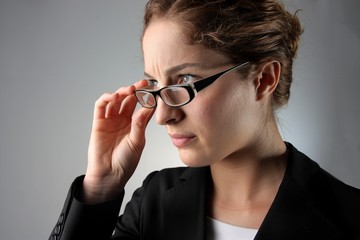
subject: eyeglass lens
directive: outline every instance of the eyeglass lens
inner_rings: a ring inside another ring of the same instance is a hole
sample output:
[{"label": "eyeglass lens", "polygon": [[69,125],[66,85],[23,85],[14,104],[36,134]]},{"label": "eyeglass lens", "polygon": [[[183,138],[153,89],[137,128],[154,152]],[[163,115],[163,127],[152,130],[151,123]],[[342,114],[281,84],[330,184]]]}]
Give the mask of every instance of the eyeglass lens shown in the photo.
[{"label": "eyeglass lens", "polygon": [[151,108],[156,106],[156,101],[154,96],[150,93],[143,91],[137,91],[136,94],[138,100],[141,105],[145,107]]},{"label": "eyeglass lens", "polygon": [[[186,88],[181,87],[177,86],[171,86],[161,89],[161,90],[159,94],[161,98],[167,105],[172,106],[178,106],[182,105],[186,103],[190,100],[190,96]],[[142,106],[151,108],[156,106],[155,92],[138,91],[137,90],[136,95],[139,101]]]},{"label": "eyeglass lens", "polygon": [[188,91],[184,88],[182,87],[172,86],[162,90],[160,93],[161,97],[165,103],[171,106],[178,106],[183,104],[189,101],[190,97]]}]

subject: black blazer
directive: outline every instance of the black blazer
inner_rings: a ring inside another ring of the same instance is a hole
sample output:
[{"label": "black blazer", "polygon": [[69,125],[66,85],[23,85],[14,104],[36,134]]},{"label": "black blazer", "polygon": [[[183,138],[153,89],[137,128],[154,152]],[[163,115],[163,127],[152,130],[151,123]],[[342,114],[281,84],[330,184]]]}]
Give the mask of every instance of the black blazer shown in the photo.
[{"label": "black blazer", "polygon": [[[181,240],[204,240],[206,235],[206,220],[207,192],[210,175],[209,167],[197,168],[189,168],[184,167],[164,170],[150,174],[145,180],[142,187],[135,191],[131,200],[127,205],[122,216],[118,217],[122,198],[114,201],[96,205],[85,205],[78,201],[83,177],[76,178],[70,190],[58,222],[49,239],[141,239],[158,240],[162,239]],[[360,190],[344,184],[319,167],[319,165],[287,143],[289,154],[288,166],[276,197],[255,238],[257,240],[293,240],[316,239],[337,240],[341,239],[352,240],[360,240]]]}]

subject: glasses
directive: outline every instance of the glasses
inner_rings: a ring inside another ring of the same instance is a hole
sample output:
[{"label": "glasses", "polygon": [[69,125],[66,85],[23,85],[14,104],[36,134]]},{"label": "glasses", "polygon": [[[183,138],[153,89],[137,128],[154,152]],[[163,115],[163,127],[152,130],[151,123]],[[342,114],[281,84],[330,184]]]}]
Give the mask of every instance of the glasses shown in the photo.
[{"label": "glasses", "polygon": [[227,73],[243,66],[250,62],[245,62],[236,65],[224,71],[220,72],[216,74],[193,83],[188,84],[170,85],[157,90],[147,89],[143,89],[135,90],[134,94],[141,105],[146,108],[155,108],[157,105],[157,95],[161,98],[165,104],[171,107],[180,107],[185,105],[192,101],[197,94],[199,92],[211,84],[218,79],[223,75]]}]

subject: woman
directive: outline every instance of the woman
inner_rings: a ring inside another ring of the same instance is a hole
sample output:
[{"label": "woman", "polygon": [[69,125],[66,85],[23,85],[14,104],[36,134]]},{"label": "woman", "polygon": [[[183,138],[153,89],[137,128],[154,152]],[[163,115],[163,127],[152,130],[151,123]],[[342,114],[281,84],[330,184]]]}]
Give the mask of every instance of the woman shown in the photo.
[{"label": "woman", "polygon": [[[69,239],[314,239],[359,239],[360,191],[339,181],[323,170],[289,143],[283,141],[277,128],[275,110],[287,103],[292,79],[292,65],[302,30],[297,17],[290,14],[275,0],[202,1],[174,0],[150,0],[146,7],[142,40],[146,80],[139,81],[132,86],[121,88],[114,93],[103,95],[96,101],[86,175],[76,179],[71,188],[58,222],[50,238]],[[149,175],[126,207],[123,215],[118,218],[118,214],[124,194],[124,187],[136,168],[145,144],[145,129],[156,108],[156,123],[165,126],[174,145],[178,149],[181,160],[189,167],[162,170]],[[138,101],[144,108],[134,111]]]}]

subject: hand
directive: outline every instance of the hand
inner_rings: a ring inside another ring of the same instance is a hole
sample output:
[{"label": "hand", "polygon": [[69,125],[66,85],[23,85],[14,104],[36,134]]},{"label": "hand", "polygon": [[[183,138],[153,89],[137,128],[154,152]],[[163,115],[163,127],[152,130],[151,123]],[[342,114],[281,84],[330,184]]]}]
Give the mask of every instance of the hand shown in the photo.
[{"label": "hand", "polygon": [[135,89],[143,87],[147,85],[147,81],[143,80],[132,86],[119,88],[115,93],[107,93],[103,95],[96,101],[95,105],[93,123],[88,152],[88,165],[83,186],[83,197],[85,202],[92,203],[96,203],[113,199],[117,197],[122,192],[125,185],[132,175],[138,164],[142,152],[145,145],[145,129],[154,112],[152,109],[141,108],[134,113],[137,101],[133,93]]}]

